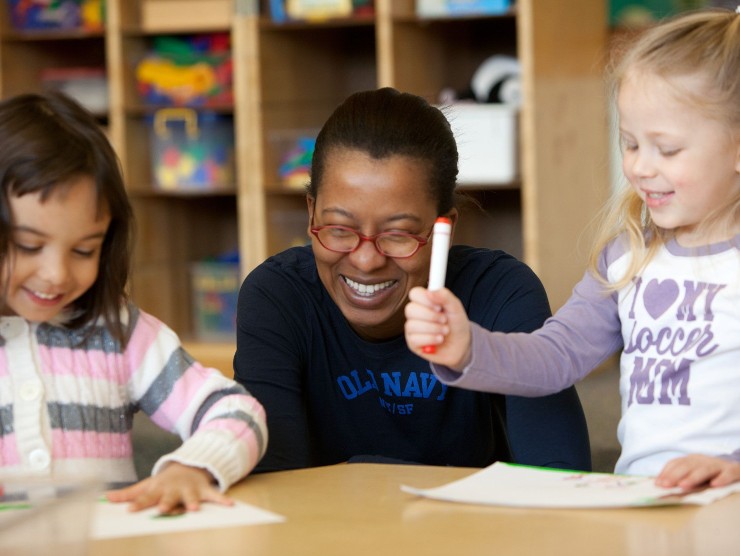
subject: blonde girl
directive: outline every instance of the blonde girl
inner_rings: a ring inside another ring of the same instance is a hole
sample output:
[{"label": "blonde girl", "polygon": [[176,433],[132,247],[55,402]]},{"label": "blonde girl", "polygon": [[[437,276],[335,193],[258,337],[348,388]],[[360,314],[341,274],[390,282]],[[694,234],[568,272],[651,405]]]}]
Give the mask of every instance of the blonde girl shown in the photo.
[{"label": "blonde girl", "polygon": [[[431,292],[423,288],[412,289],[406,311],[405,335],[411,350],[432,362],[432,369],[444,382],[460,387],[520,395],[541,395],[559,390],[580,380],[610,355],[620,350],[620,391],[623,410],[617,433],[623,449],[616,466],[616,472],[656,476],[657,485],[690,488],[707,483],[715,487],[740,480],[740,149],[740,15],[724,10],[704,10],[669,19],[642,34],[612,69],[623,155],[623,171],[629,185],[618,193],[609,207],[590,267],[566,304],[541,329],[530,334],[492,334],[469,322],[457,299],[446,290]],[[426,343],[438,346],[434,355],[421,351]]]}]

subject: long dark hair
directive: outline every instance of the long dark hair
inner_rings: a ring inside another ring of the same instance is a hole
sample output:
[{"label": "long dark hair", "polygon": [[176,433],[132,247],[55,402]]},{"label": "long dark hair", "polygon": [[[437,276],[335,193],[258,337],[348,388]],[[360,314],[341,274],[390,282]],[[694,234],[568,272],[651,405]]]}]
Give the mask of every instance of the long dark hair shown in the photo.
[{"label": "long dark hair", "polygon": [[125,190],[119,161],[107,138],[93,116],[76,102],[60,93],[24,94],[0,102],[0,266],[9,270],[8,258],[12,256],[13,217],[9,203],[10,197],[39,192],[43,201],[55,190],[82,176],[91,176],[95,184],[99,210],[106,210],[110,213],[111,221],[102,246],[98,276],[93,286],[74,302],[72,317],[66,324],[72,328],[78,328],[102,317],[115,338],[125,344],[126,331],[120,315],[122,306],[127,300],[126,286],[129,278],[133,240],[133,212]]}]

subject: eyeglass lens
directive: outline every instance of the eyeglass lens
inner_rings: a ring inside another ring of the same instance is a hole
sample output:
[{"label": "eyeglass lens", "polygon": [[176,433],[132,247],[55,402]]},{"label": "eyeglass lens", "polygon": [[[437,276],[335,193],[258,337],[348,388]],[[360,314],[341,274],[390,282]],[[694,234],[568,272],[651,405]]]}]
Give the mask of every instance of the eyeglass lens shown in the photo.
[{"label": "eyeglass lens", "polygon": [[[406,257],[412,255],[418,248],[420,244],[419,240],[413,237],[407,235],[391,233],[379,234],[373,241],[377,249],[384,255],[391,257]],[[318,230],[318,238],[324,247],[333,251],[346,252],[351,252],[359,245],[362,239],[356,231],[348,229],[329,227],[327,228],[322,228]]]}]

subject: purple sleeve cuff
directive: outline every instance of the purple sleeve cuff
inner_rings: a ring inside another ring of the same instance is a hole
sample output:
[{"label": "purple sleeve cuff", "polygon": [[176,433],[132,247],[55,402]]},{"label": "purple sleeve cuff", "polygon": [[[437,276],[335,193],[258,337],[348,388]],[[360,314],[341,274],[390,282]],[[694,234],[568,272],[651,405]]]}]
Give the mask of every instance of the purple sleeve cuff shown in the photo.
[{"label": "purple sleeve cuff", "polygon": [[740,463],[740,449],[737,450],[729,454],[725,454],[718,456],[722,459],[733,462]]}]

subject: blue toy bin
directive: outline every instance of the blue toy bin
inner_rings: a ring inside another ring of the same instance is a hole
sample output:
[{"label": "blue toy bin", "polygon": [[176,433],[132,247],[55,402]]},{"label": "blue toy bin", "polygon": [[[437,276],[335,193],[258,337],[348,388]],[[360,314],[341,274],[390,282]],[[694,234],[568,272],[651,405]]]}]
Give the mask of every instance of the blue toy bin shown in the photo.
[{"label": "blue toy bin", "polygon": [[234,341],[236,332],[236,317],[238,293],[241,283],[239,266],[238,262],[218,261],[202,261],[191,264],[190,272],[192,285],[194,332],[197,339],[203,341]]},{"label": "blue toy bin", "polygon": [[210,111],[202,111],[189,108],[178,107],[161,109],[155,112],[151,120],[152,162],[152,174],[155,188],[162,191],[181,192],[234,191],[235,185],[234,142],[233,118]]}]

